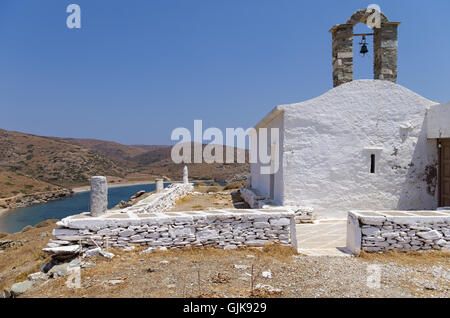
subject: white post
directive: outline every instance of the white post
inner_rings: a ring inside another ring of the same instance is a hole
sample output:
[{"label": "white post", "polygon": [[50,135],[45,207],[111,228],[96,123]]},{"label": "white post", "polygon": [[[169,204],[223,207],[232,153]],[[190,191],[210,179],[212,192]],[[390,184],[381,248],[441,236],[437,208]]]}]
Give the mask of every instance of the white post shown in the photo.
[{"label": "white post", "polygon": [[183,182],[184,184],[188,184],[189,183],[188,178],[188,170],[187,166],[184,166],[183,171]]},{"label": "white post", "polygon": [[163,191],[164,190],[164,186],[163,179],[156,179],[156,192],[158,193]]},{"label": "white post", "polygon": [[105,213],[107,209],[108,201],[108,196],[107,182],[106,177],[102,176],[95,176],[91,178],[91,185],[90,204],[91,216],[99,216]]}]

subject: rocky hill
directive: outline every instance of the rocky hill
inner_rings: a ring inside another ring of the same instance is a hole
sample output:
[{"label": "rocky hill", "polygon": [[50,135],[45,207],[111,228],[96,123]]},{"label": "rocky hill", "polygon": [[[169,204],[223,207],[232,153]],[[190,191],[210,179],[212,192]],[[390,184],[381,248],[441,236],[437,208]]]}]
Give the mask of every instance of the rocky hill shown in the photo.
[{"label": "rocky hill", "polygon": [[[174,164],[170,158],[171,146],[148,145],[124,145],[114,142],[91,139],[85,139],[46,137],[4,130],[0,129],[0,199],[18,194],[27,194],[45,191],[54,191],[88,184],[90,176],[97,175],[106,175],[113,181],[127,181],[150,180],[164,176],[168,180],[181,180],[183,164]],[[249,171],[249,164],[212,164],[201,163],[197,164],[188,164],[191,179],[212,179],[225,182],[245,178]]]}]

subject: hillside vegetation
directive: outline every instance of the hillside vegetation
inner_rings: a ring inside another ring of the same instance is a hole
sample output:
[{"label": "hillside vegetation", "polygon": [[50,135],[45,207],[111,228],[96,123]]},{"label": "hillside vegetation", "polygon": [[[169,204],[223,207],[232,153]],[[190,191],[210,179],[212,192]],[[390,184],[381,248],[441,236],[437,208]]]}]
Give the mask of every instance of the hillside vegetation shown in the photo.
[{"label": "hillside vegetation", "polygon": [[[174,164],[171,159],[171,146],[145,145],[124,145],[114,142],[91,139],[85,139],[46,137],[4,130],[0,129],[0,197],[8,197],[13,195],[56,190],[62,187],[69,188],[88,184],[91,175],[107,175],[112,182],[150,180],[161,177],[167,180],[181,180],[183,164]],[[245,178],[249,170],[249,164],[212,164],[201,163],[197,164],[188,164],[190,179],[212,179],[225,182]]]}]

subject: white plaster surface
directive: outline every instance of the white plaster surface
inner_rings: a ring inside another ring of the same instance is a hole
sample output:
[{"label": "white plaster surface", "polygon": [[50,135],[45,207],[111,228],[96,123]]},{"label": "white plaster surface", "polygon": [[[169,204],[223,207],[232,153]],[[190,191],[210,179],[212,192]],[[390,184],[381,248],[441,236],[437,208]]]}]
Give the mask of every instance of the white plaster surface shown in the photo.
[{"label": "white plaster surface", "polygon": [[427,138],[450,138],[450,102],[442,104],[436,105],[431,106],[427,112]]},{"label": "white plaster surface", "polygon": [[[276,177],[275,199],[282,205],[312,206],[319,218],[335,218],[345,219],[348,211],[352,209],[398,209],[402,210],[433,209],[437,208],[437,150],[436,141],[427,139],[426,118],[426,109],[435,103],[399,85],[388,81],[376,80],[357,80],[339,86],[316,98],[299,103],[278,106],[270,114],[279,113],[276,118],[260,127],[277,127],[281,129],[281,168]],[[251,164],[252,187],[267,195],[269,186],[268,176],[259,175],[259,164]],[[375,154],[376,168],[375,173],[370,173],[370,154]]]}]

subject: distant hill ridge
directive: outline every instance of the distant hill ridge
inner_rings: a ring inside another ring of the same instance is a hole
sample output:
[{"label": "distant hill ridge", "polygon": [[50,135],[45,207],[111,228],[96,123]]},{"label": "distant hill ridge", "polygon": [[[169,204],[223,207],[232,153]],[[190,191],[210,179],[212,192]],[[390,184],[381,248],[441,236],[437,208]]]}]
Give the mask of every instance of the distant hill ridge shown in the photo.
[{"label": "distant hill ridge", "polygon": [[[149,180],[160,177],[173,180],[181,180],[183,164],[174,164],[170,158],[172,146],[158,145],[124,145],[116,142],[91,139],[48,137],[16,132],[0,129],[0,198],[21,193],[25,194],[48,189],[70,188],[88,184],[90,176],[97,175],[106,175],[112,180]],[[224,182],[245,178],[249,171],[249,164],[224,164],[216,163],[212,164],[201,163],[197,164],[188,164],[190,177],[194,179],[213,179]],[[10,180],[21,180],[16,183]]]}]

